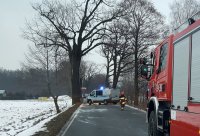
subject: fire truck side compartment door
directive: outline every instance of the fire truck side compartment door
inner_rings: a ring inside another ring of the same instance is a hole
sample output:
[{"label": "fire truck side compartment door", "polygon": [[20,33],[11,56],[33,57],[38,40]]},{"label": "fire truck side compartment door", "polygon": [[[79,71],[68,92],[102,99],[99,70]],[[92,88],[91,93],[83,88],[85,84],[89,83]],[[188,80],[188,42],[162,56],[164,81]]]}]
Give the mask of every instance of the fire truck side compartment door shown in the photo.
[{"label": "fire truck side compartment door", "polygon": [[192,37],[192,53],[191,70],[191,88],[190,97],[191,97],[193,102],[200,102],[200,90],[199,92],[200,86],[200,51],[199,53],[200,49],[200,30],[199,30],[193,34]]},{"label": "fire truck side compartment door", "polygon": [[188,79],[189,55],[189,37],[187,37],[183,39],[174,44],[174,56],[173,73],[173,104],[175,107],[173,108],[183,110],[185,109],[183,108],[187,106],[188,94]]}]

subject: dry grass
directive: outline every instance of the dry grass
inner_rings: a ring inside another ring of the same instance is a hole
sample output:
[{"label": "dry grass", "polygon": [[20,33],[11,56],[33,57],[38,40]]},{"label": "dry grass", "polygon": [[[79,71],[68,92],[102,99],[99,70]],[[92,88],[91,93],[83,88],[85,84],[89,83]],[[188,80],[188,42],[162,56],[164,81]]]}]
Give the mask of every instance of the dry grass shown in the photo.
[{"label": "dry grass", "polygon": [[41,131],[34,135],[35,136],[56,136],[61,130],[64,125],[65,125],[72,115],[80,105],[80,103],[77,103],[76,105],[70,108],[66,111],[60,114],[56,117],[51,120],[51,121],[44,125],[47,127],[47,131],[46,132],[42,131]]}]

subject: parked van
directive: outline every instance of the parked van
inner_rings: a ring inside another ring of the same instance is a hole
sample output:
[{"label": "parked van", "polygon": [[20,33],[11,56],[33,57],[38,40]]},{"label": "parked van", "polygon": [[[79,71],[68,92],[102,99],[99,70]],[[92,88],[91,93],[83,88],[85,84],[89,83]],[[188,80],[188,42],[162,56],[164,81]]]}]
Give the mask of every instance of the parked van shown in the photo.
[{"label": "parked van", "polygon": [[119,97],[120,89],[112,89],[106,88],[102,90],[93,90],[89,95],[87,98],[87,104],[88,102],[90,106],[93,103],[100,103],[98,104],[104,103],[105,105],[109,103],[113,103],[115,104],[119,102]]}]

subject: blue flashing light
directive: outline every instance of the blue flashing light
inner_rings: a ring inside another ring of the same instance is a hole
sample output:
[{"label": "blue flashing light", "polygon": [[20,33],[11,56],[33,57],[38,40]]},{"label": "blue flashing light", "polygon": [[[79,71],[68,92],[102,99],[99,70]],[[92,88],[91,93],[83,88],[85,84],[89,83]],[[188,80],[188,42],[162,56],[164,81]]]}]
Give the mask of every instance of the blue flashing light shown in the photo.
[{"label": "blue flashing light", "polygon": [[100,90],[104,90],[104,87],[102,86],[101,85]]}]

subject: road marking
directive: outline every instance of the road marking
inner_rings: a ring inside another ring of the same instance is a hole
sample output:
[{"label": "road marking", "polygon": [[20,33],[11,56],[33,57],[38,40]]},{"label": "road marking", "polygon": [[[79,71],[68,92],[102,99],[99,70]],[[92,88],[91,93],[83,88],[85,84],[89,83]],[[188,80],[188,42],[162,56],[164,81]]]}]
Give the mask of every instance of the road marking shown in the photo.
[{"label": "road marking", "polygon": [[77,116],[79,112],[81,106],[79,106],[79,107],[73,114],[70,119],[67,123],[66,126],[67,126],[63,133],[62,132],[61,136],[65,136],[66,131],[67,132],[74,120]]},{"label": "road marking", "polygon": [[132,109],[134,109],[140,111],[144,113],[146,113],[146,111],[141,109],[139,109],[129,105],[125,105],[128,107]]}]

